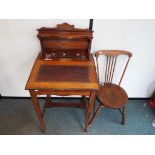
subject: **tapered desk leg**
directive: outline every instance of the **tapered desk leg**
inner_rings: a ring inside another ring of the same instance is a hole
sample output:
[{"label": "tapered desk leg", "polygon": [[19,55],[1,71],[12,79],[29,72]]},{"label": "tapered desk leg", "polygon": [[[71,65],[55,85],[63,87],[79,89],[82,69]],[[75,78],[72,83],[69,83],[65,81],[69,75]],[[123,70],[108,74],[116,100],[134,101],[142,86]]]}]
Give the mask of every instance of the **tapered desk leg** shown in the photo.
[{"label": "tapered desk leg", "polygon": [[85,127],[85,131],[86,133],[89,125],[91,114],[93,108],[95,96],[95,91],[93,91],[90,93],[89,104],[87,110],[86,118]]},{"label": "tapered desk leg", "polygon": [[34,91],[35,90],[30,90],[30,93],[33,105],[37,115],[40,125],[42,131],[44,132],[45,130],[45,126],[42,115],[38,101],[37,96]]}]

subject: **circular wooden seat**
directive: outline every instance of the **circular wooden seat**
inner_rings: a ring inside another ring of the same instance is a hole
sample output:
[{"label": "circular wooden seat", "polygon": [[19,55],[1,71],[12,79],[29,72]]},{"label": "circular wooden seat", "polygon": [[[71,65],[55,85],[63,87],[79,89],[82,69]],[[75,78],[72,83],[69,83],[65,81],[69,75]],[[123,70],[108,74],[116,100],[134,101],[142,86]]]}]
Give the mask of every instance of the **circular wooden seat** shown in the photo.
[{"label": "circular wooden seat", "polygon": [[103,85],[100,85],[100,87],[96,94],[97,97],[102,104],[106,107],[110,108],[117,109],[121,108],[125,106],[126,103],[127,105],[128,100],[128,96],[124,89],[118,85],[114,84],[107,83]]}]

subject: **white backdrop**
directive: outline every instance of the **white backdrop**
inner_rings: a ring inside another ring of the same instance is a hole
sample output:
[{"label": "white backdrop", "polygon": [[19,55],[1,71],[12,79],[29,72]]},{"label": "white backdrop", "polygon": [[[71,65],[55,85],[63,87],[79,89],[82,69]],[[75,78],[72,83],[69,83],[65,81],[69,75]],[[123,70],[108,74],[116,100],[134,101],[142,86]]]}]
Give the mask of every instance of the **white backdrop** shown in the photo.
[{"label": "white backdrop", "polygon": [[[133,55],[126,73],[122,83],[122,85],[125,89],[130,97],[149,97],[155,87],[155,20],[94,20],[94,37],[92,45],[92,53],[98,50],[107,49],[118,49],[131,51]],[[24,90],[26,82],[33,65],[35,59],[37,55],[40,50],[40,46],[39,41],[37,38],[37,33],[36,29],[45,26],[49,27],[54,26],[63,22],[68,22],[77,26],[75,27],[88,27],[89,23],[89,20],[54,20],[0,20],[0,93],[4,96],[29,96],[29,92]]]}]

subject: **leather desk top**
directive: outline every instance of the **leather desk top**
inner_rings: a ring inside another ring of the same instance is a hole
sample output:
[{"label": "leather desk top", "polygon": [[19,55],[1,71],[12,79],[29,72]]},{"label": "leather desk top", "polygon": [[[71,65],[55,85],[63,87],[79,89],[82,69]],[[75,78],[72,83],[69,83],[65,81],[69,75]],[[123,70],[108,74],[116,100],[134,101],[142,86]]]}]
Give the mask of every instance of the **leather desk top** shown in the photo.
[{"label": "leather desk top", "polygon": [[45,60],[41,58],[40,54],[39,54],[35,62],[33,67],[29,78],[26,85],[26,90],[34,89],[36,90],[41,89],[45,89],[64,90],[94,90],[98,89],[98,85],[96,77],[95,66],[93,59],[92,57],[92,60],[84,60],[86,61],[78,60]]}]

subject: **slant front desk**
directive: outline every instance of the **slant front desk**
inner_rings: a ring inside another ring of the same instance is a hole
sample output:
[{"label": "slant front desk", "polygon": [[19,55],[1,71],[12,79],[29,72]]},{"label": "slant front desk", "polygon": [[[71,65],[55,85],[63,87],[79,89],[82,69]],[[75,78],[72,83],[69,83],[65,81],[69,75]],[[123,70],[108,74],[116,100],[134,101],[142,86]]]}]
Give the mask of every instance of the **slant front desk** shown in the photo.
[{"label": "slant front desk", "polygon": [[[33,105],[40,123],[42,131],[45,131],[45,124],[43,119],[46,108],[53,107],[76,107],[86,109],[86,113],[85,130],[86,132],[89,125],[91,114],[93,108],[95,95],[95,91],[98,89],[98,85],[96,77],[96,71],[94,62],[93,58],[91,54],[89,54],[85,51],[86,55],[82,54],[74,54],[78,57],[69,57],[67,58],[65,54],[63,54],[61,58],[59,54],[57,54],[60,57],[56,57],[56,54],[54,56],[50,53],[57,53],[53,50],[49,50],[51,51],[43,54],[43,51],[40,52],[35,62],[26,86],[26,90],[29,90],[32,100]],[[51,95],[58,95],[62,96],[75,95],[80,95],[82,98],[81,102],[77,103],[66,103],[52,102]],[[38,95],[47,95],[44,106],[43,111],[41,111],[38,100]],[[62,31],[72,31],[75,29],[66,27],[68,28],[57,28]],[[86,96],[89,96],[89,104],[86,103]],[[61,52],[64,53],[66,50],[61,49]],[[72,38],[67,39],[67,41],[71,41]],[[66,44],[66,39],[65,41],[63,37],[64,44]],[[55,39],[59,42],[59,38]],[[50,40],[53,41],[53,38]],[[86,37],[85,39],[84,41],[86,41]],[[62,45],[62,39],[61,42]],[[78,40],[73,40],[76,41]]]}]

